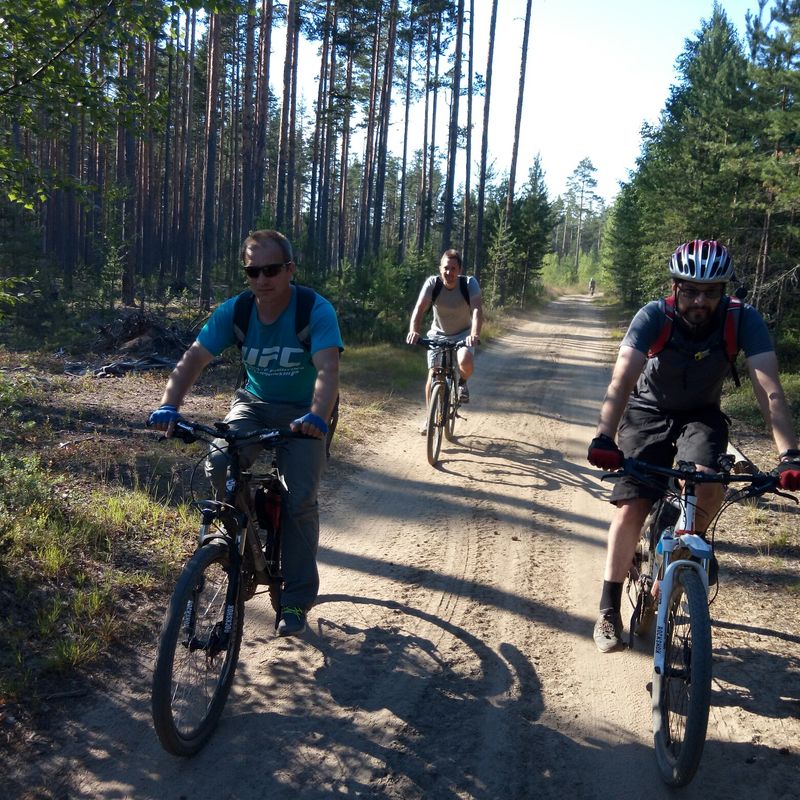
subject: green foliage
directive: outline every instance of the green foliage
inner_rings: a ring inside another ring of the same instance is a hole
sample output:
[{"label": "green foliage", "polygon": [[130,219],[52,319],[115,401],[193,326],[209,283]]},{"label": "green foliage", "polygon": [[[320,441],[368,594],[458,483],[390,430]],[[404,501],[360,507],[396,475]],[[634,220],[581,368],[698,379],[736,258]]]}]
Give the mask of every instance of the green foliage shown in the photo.
[{"label": "green foliage", "polygon": [[[0,628],[0,704],[20,697],[35,700],[38,683],[47,673],[62,672],[93,661],[122,632],[116,618],[121,598],[132,587],[151,587],[155,578],[171,572],[173,564],[186,554],[188,528],[186,510],[151,501],[149,493],[129,488],[100,486],[82,498],[80,506],[71,506],[55,476],[45,469],[36,455],[0,452],[0,588],[4,597],[3,624]],[[144,562],[145,552],[153,573],[145,574],[130,565]]]},{"label": "green foliage", "polygon": [[513,279],[518,273],[518,268],[521,257],[520,248],[506,222],[505,215],[502,215],[492,235],[486,265],[483,272],[482,296],[489,306],[498,307],[505,305],[511,295],[510,291],[515,283]]},{"label": "green foliage", "polygon": [[[730,387],[730,391],[726,390],[723,395],[722,404],[723,411],[730,416],[742,421],[753,429],[769,433],[759,409],[750,381],[742,379],[742,385],[738,388]],[[796,431],[800,425],[800,373],[785,373],[781,374],[781,381],[790,409]]]},{"label": "green foliage", "polygon": [[635,173],[619,194],[604,232],[602,259],[604,275],[622,301],[634,306],[663,293],[668,281],[666,262],[677,244],[695,238],[716,238],[726,243],[731,250],[738,279],[750,287],[748,299],[788,343],[788,355],[800,329],[800,318],[787,298],[796,297],[800,254],[800,228],[795,221],[800,207],[800,103],[800,29],[797,25],[797,2],[777,3],[767,26],[758,17],[751,20],[748,32],[749,58],[722,8],[717,5],[678,59],[679,79],[666,102],[659,125],[644,128],[642,150]]}]

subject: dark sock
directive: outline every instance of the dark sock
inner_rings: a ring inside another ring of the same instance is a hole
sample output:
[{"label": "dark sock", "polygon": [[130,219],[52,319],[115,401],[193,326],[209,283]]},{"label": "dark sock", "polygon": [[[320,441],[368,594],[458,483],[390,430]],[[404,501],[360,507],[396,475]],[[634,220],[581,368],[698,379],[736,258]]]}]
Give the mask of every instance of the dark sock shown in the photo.
[{"label": "dark sock", "polygon": [[604,580],[599,608],[601,612],[612,610],[618,612],[620,611],[623,582],[610,582]]},{"label": "dark sock", "polygon": [[466,384],[466,380],[462,378],[459,378],[459,386],[462,386]]}]

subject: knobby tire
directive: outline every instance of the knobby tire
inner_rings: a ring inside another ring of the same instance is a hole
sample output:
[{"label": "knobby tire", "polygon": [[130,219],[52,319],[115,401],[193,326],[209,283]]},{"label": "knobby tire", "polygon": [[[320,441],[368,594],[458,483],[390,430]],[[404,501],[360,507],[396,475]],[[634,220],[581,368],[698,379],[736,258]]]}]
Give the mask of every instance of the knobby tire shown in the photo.
[{"label": "knobby tire", "polygon": [[[648,575],[654,582],[658,577],[656,570],[656,548],[660,534],[658,530],[660,509],[660,504],[655,504],[651,510],[641,530],[637,556],[639,561],[638,566],[642,575]],[[639,614],[634,625],[635,636],[644,637],[650,633],[654,622],[657,606],[656,599],[651,596],[642,598]]]},{"label": "knobby tire", "polygon": [[444,435],[448,441],[454,441],[454,430],[457,413],[457,395],[458,389],[456,381],[448,381],[448,389],[445,403],[446,409],[446,417]]},{"label": "knobby tire", "polygon": [[665,630],[665,666],[663,675],[654,674],[652,683],[654,739],[656,756],[662,779],[669,785],[678,787],[686,784],[693,778],[702,755],[706,734],[711,694],[712,658],[710,620],[706,592],[700,576],[691,567],[677,571],[668,603]]},{"label": "knobby tire", "polygon": [[444,386],[439,383],[434,383],[431,389],[428,413],[427,442],[427,459],[430,465],[434,466],[437,464],[441,448],[442,438],[445,422],[445,416],[446,410],[445,405]]},{"label": "knobby tire", "polygon": [[[155,730],[164,749],[176,756],[190,756],[196,754],[209,739],[219,719],[232,684],[241,644],[244,614],[244,601],[240,590],[235,607],[230,635],[226,644],[220,637],[225,610],[225,602],[229,579],[228,548],[223,542],[213,542],[198,549],[185,566],[172,595],[160,636],[152,685],[152,712]],[[190,639],[185,624],[191,617],[191,606],[195,609],[194,632]]]}]

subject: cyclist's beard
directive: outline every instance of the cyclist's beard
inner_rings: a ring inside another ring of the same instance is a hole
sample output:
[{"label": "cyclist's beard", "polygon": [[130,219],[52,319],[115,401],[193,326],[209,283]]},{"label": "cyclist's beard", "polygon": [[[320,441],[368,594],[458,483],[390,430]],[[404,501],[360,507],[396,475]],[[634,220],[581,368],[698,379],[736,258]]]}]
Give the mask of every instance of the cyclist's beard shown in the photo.
[{"label": "cyclist's beard", "polygon": [[676,317],[677,321],[688,338],[696,340],[702,340],[710,336],[718,323],[716,313],[711,311],[707,306],[699,306],[694,305],[684,313],[677,312]]}]

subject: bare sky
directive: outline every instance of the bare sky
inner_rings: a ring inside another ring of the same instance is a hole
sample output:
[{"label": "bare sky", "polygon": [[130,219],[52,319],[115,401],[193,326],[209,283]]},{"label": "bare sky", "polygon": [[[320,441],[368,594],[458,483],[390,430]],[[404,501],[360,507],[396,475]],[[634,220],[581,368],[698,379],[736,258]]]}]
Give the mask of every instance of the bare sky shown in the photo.
[{"label": "bare sky", "polygon": [[[533,7],[516,182],[518,186],[525,181],[536,154],[540,153],[550,196],[564,192],[567,179],[581,160],[587,156],[597,169],[597,192],[609,203],[632,168],[639,153],[642,122],[656,123],[676,77],[674,66],[687,38],[692,38],[712,12],[714,0],[533,0]],[[497,173],[507,173],[510,167],[526,0],[499,0],[490,118],[489,149]],[[485,75],[491,0],[476,0],[475,71]],[[757,11],[757,0],[720,0],[729,18],[743,38],[747,10]],[[473,110],[473,188],[479,165],[483,97],[476,99]],[[401,93],[396,90],[392,150],[399,155],[401,144]],[[421,147],[423,121],[421,110],[411,123],[412,149]],[[447,106],[440,114],[442,129],[436,140],[446,146]],[[303,91],[309,108],[316,97],[315,81]],[[316,56],[309,53],[306,63],[316,72]],[[459,123],[466,124],[465,107]]]}]

